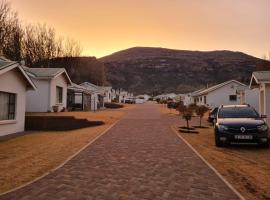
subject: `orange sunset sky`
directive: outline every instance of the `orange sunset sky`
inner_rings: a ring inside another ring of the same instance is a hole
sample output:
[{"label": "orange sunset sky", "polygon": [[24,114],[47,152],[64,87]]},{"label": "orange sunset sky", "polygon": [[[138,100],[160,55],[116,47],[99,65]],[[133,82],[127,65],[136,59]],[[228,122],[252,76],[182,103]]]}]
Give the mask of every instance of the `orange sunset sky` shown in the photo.
[{"label": "orange sunset sky", "polygon": [[192,50],[228,50],[241,51],[253,55],[257,57],[261,57],[270,51],[270,0],[157,0],[9,0],[13,9],[18,11],[20,17],[24,22],[31,23],[45,23],[55,28],[58,35],[67,36],[76,40],[80,41],[83,48],[83,55],[100,57],[107,55],[116,51],[136,46],[144,46],[159,47]]}]

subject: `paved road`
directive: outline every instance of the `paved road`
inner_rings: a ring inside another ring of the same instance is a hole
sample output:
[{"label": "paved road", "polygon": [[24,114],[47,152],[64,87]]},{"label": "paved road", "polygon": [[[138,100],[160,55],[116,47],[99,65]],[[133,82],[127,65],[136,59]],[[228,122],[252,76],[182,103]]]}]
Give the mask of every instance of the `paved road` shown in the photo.
[{"label": "paved road", "polygon": [[141,200],[145,199],[152,200],[169,200],[190,199],[194,200],[213,199],[217,200],[222,199],[231,200],[238,199],[236,195],[194,154],[192,150],[171,131],[170,126],[176,121],[161,114],[153,104],[146,104],[138,106],[135,110],[130,110],[128,115],[104,135],[61,168],[40,180],[15,192],[10,193],[4,196],[0,199],[33,199],[37,200],[44,199],[65,199],[122,200]]}]

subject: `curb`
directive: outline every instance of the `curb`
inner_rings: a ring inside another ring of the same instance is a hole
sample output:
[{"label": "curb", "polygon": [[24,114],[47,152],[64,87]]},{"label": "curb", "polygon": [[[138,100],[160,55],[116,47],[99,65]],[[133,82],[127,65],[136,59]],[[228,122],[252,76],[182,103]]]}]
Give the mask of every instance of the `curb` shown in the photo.
[{"label": "curb", "polygon": [[204,158],[203,157],[192,145],[177,132],[177,130],[176,130],[172,127],[171,126],[172,131],[189,147],[205,164],[222,180],[239,198],[239,199],[244,200],[246,199],[230,184],[216,169]]},{"label": "curb", "polygon": [[64,166],[64,165],[75,157],[89,146],[97,140],[106,133],[118,123],[118,122],[122,120],[120,118],[119,120],[115,122],[106,129],[100,134],[97,136],[92,140],[85,145],[75,153],[69,157],[62,163],[61,164],[42,175],[38,177],[31,181],[27,182],[20,186],[14,188],[5,192],[1,193],[0,192],[0,197],[12,192],[14,192],[27,186],[35,182],[36,182],[41,179],[57,170]]}]

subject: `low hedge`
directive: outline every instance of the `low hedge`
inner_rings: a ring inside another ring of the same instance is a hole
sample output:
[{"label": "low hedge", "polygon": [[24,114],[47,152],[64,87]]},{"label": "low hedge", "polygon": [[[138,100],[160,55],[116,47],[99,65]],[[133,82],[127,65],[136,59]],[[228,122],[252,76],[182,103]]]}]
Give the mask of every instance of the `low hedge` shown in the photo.
[{"label": "low hedge", "polygon": [[125,106],[115,103],[104,103],[104,107],[106,108],[115,109],[122,108]]}]

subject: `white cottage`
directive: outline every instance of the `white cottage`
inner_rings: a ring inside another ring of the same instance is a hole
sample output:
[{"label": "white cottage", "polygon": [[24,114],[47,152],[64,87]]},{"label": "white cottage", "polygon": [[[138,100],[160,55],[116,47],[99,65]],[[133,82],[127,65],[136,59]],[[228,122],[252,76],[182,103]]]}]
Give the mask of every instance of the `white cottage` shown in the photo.
[{"label": "white cottage", "polygon": [[144,103],[145,102],[147,101],[152,97],[146,94],[142,94],[144,95],[140,95],[136,96],[136,99],[142,99]]},{"label": "white cottage", "polygon": [[79,84],[84,87],[88,90],[91,91],[92,95],[91,96],[91,110],[94,111],[95,111],[101,108],[104,108],[104,91],[100,89],[100,87],[91,83],[87,82],[83,82],[85,83]]},{"label": "white cottage", "polygon": [[74,83],[68,87],[67,98],[67,109],[70,111],[91,111],[93,106],[91,102],[91,99],[94,98],[95,94],[95,93],[80,85],[78,85]]},{"label": "white cottage", "polygon": [[211,108],[216,107],[222,105],[235,105],[240,104],[240,95],[237,94],[237,88],[240,86],[246,86],[246,85],[242,83],[235,80],[231,80],[225,82],[197,92],[193,94],[194,102],[195,103],[199,105],[203,105],[207,106]]},{"label": "white cottage", "polygon": [[72,84],[72,83],[65,69],[63,68],[29,68],[25,67],[24,69],[31,78],[37,87],[37,91],[27,91],[27,97],[26,112],[47,112],[56,111],[58,112],[67,108],[67,90],[68,86]]},{"label": "white cottage", "polygon": [[13,62],[3,58],[0,58],[0,136],[1,136],[13,133],[20,132],[24,131],[25,123],[25,115],[26,95],[27,90],[35,90],[36,88],[32,81],[25,72],[23,68],[17,62]]},{"label": "white cottage", "polygon": [[259,111],[259,89],[257,88],[250,89],[248,86],[239,86],[241,87],[237,87],[237,94],[241,95],[240,96],[240,104],[248,104],[250,105],[258,111]]},{"label": "white cottage", "polygon": [[270,124],[270,83],[270,71],[256,71],[258,72],[253,72],[250,84],[250,89],[257,88],[259,89],[259,113],[262,115],[267,115],[267,119],[266,120],[269,126]]},{"label": "white cottage", "polygon": [[110,86],[99,86],[100,91],[103,93],[104,97],[104,103],[111,103],[112,101],[112,87]]},{"label": "white cottage", "polygon": [[120,103],[124,103],[126,98],[129,98],[130,96],[128,92],[121,89],[117,90],[116,91],[116,102]]}]

